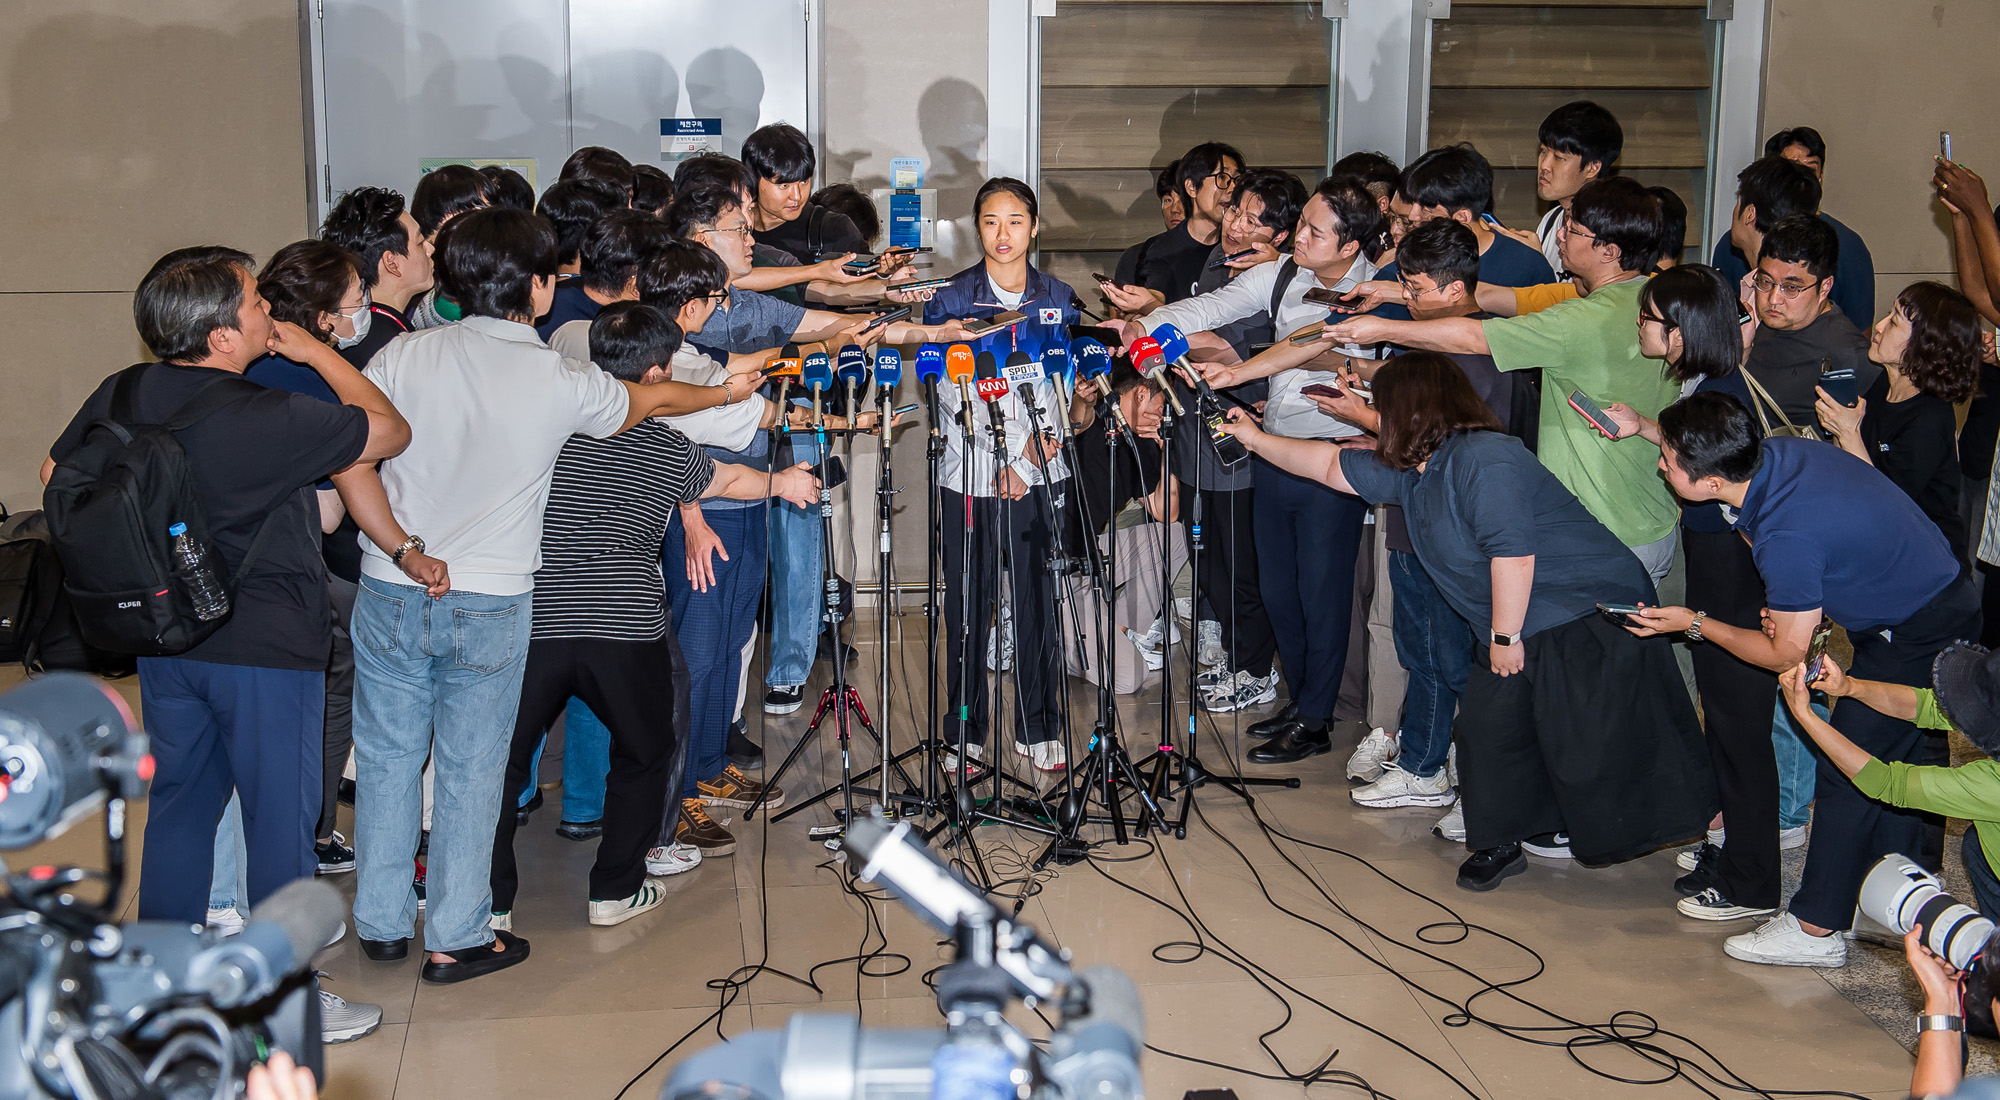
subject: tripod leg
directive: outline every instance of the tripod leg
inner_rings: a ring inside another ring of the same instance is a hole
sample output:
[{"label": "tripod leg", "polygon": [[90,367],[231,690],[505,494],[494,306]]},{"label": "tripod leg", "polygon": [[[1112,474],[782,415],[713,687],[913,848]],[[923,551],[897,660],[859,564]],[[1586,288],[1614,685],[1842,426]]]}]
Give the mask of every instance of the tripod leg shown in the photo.
[{"label": "tripod leg", "polygon": [[[812,740],[833,701],[833,693],[830,687],[822,693],[819,703],[807,728],[798,742],[787,755],[778,768],[765,782],[764,788],[766,792],[777,788],[779,781],[803,753]],[[762,795],[744,812],[744,821],[750,821],[762,806],[766,795]]]}]

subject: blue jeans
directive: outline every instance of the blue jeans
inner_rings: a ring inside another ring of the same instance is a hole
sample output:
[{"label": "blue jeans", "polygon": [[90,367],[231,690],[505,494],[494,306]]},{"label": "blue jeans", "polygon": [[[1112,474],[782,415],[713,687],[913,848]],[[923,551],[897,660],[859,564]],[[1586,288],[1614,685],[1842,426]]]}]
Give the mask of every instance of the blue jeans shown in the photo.
[{"label": "blue jeans", "polygon": [[565,745],[563,759],[562,821],[586,823],[600,821],[604,814],[606,785],[609,770],[611,742],[609,730],[581,699],[573,697],[568,700],[565,715]]},{"label": "blue jeans", "polygon": [[[808,679],[816,658],[824,608],[822,530],[818,508],[804,509],[780,500],[772,500],[770,544],[771,637],[766,682],[771,687],[796,687]],[[818,443],[810,434],[793,434],[793,456],[799,461],[818,461]]]},{"label": "blue jeans", "polygon": [[214,841],[213,868],[207,905],[210,910],[237,908],[240,899],[247,898],[247,886],[243,880],[242,866],[247,860],[242,822],[240,796],[233,792],[217,828]]},{"label": "blue jeans", "polygon": [[139,918],[202,924],[212,883],[216,834],[233,791],[239,792],[245,829],[244,895],[235,899],[247,910],[288,882],[314,875],[313,834],[319,816],[324,735],[325,673],[227,665],[176,658],[141,658],[138,663],[143,711],[156,767],[150,793],[140,873]]},{"label": "blue jeans", "polygon": [[433,601],[420,588],[363,577],[353,616],[356,679],[355,716],[357,891],[353,912],[359,935],[382,942],[412,936],[417,912],[412,876],[421,823],[421,777],[427,755],[435,760],[433,829],[429,849],[425,948],[444,953],[485,945],[494,937],[489,928],[492,850],[528,648],[532,610],[532,594],[502,596],[456,591]]},{"label": "blue jeans", "polygon": [[[1814,749],[1795,728],[1784,703],[1781,698],[1777,704],[1772,734],[1779,779],[1779,827],[1782,831],[1807,825],[1810,820],[1809,808],[1815,797],[1817,762]],[[1815,702],[1812,709],[1821,719],[1829,719],[1830,711],[1826,705]]]},{"label": "blue jeans", "polygon": [[1458,697],[1465,687],[1471,664],[1474,641],[1470,626],[1450,607],[1413,552],[1389,551],[1389,574],[1394,597],[1393,628],[1396,652],[1408,675],[1399,745],[1398,767],[1420,778],[1433,777],[1446,761]]},{"label": "blue jeans", "polygon": [[730,561],[715,560],[715,583],[704,592],[695,592],[686,578],[684,526],[675,523],[667,533],[664,551],[666,585],[676,633],[688,664],[690,702],[688,758],[681,798],[698,798],[697,781],[719,776],[727,764],[726,749],[741,670],[742,651],[753,630],[762,593],[767,545],[765,540],[766,504],[706,511],[703,516],[728,551]]}]

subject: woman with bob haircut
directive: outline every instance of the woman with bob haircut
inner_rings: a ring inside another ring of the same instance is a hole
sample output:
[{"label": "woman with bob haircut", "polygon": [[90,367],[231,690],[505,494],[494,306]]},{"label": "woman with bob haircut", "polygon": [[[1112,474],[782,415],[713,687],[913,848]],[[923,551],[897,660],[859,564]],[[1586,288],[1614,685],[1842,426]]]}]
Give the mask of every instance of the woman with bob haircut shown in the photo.
[{"label": "woman with bob haircut", "polygon": [[1701,830],[1714,806],[1713,784],[1690,700],[1667,644],[1639,644],[1598,610],[1598,604],[1653,602],[1654,587],[1639,560],[1502,426],[1451,358],[1420,351],[1391,359],[1373,378],[1380,437],[1375,450],[1268,435],[1237,409],[1226,428],[1264,461],[1371,502],[1401,505],[1419,561],[1480,641],[1454,729],[1470,855],[1458,869],[1459,886],[1484,891],[1527,869],[1523,845],[1600,864],[1628,859]]}]

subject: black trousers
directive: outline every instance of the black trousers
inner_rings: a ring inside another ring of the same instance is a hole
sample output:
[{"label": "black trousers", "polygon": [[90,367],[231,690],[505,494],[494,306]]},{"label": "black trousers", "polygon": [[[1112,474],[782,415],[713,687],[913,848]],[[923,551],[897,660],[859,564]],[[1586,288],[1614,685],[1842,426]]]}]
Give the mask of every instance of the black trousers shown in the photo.
[{"label": "black trousers", "polygon": [[328,838],[335,832],[338,786],[352,747],[352,709],[355,674],[353,650],[349,627],[358,584],[329,575],[329,588],[334,618],[330,656],[326,679],[322,782],[322,800],[315,838]]},{"label": "black trousers", "polygon": [[[1690,648],[1722,814],[1728,831],[1719,867],[1720,887],[1725,896],[1738,905],[1772,908],[1781,900],[1778,781],[1770,720],[1777,700],[1776,674],[1741,660],[1718,645],[1706,642]],[[1686,605],[1707,612],[1709,619],[1747,630],[1758,630],[1766,591],[1747,543],[1736,531],[1701,532],[1682,530],[1686,566]]]},{"label": "black trousers", "polygon": [[[1061,637],[1052,608],[1055,588],[1048,562],[1055,539],[1048,521],[1048,488],[1036,485],[1020,500],[965,496],[940,488],[947,691],[942,736],[953,745],[958,741],[961,707],[966,715],[965,740],[981,747],[987,742],[990,699],[986,665],[988,630],[997,610],[1003,571],[1009,586],[1015,639],[1013,676],[1018,679],[1016,737],[1031,745],[1059,738],[1061,695],[1064,684]],[[966,554],[966,526],[970,520],[970,560]]]},{"label": "black trousers", "polygon": [[1524,671],[1505,678],[1493,674],[1485,647],[1478,645],[1452,734],[1457,745],[1468,846],[1477,851],[1553,832],[1568,832],[1575,857],[1587,863],[1613,863],[1701,833],[1715,808],[1715,787],[1694,710],[1666,638],[1637,638],[1593,613],[1527,637]]},{"label": "black trousers", "polygon": [[1355,588],[1354,574],[1369,506],[1359,499],[1253,458],[1256,487],[1255,526],[1260,585],[1291,699],[1297,704],[1300,719],[1323,722],[1333,714],[1348,656]]},{"label": "black trousers", "polygon": [[[1941,852],[1928,852],[1925,815],[1869,800],[1821,754],[1816,775],[1816,799],[1811,840],[1800,885],[1788,908],[1800,921],[1836,931],[1849,929],[1861,882],[1869,869],[1882,855],[1902,852],[1935,871],[1941,863]],[[1929,687],[1935,655],[1954,640],[1969,638],[1980,626],[1979,598],[1964,571],[1952,584],[1904,622],[1884,631],[1850,631],[1855,657],[1850,677],[1921,687]],[[1885,762],[1926,763],[1927,737],[1913,723],[1889,717],[1858,703],[1842,702],[1835,705],[1830,723],[1858,746]]]},{"label": "black trousers", "polygon": [[573,695],[582,699],[608,728],[611,740],[602,836],[589,878],[589,896],[593,901],[632,897],[645,878],[644,856],[660,835],[669,772],[678,749],[671,630],[654,641],[619,641],[600,639],[536,639],[530,643],[493,850],[492,887],[494,911],[512,910],[519,883],[513,844],[516,807],[526,785],[534,780],[529,768],[538,739]]},{"label": "black trousers", "polygon": [[[1183,499],[1192,502],[1193,511],[1184,510],[1198,597],[1205,596],[1221,627],[1222,642],[1229,655],[1229,669],[1268,676],[1277,649],[1270,618],[1262,600],[1254,534],[1254,489],[1227,491],[1196,487],[1182,482]],[[1201,542],[1197,553],[1194,543],[1197,523]]]}]

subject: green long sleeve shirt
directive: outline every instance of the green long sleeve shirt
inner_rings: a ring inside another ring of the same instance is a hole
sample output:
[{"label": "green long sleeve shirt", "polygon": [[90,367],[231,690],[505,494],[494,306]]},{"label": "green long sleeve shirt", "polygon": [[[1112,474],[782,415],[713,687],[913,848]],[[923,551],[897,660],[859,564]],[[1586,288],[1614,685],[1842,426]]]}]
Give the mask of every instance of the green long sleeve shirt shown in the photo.
[{"label": "green long sleeve shirt", "polygon": [[[1970,821],[1978,832],[1980,846],[1990,868],[2000,875],[2000,865],[1994,864],[1994,856],[2000,853],[2000,761],[1981,759],[1954,767],[1924,766],[1870,759],[1853,778],[1854,785],[1867,797],[1898,807],[1941,814]],[[1920,728],[1947,730],[1954,728],[1940,710],[1933,691],[1919,688],[1919,709],[1915,722]]]}]

